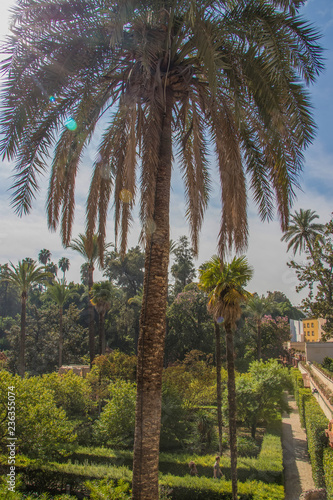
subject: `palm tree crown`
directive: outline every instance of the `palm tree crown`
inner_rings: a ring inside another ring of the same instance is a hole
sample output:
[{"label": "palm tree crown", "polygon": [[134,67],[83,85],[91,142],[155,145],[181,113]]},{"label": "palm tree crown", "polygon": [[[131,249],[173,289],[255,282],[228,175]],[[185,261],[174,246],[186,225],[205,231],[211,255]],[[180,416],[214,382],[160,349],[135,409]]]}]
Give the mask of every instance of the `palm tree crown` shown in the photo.
[{"label": "palm tree crown", "polygon": [[300,82],[313,82],[322,67],[320,47],[316,43],[318,35],[311,27],[294,15],[302,1],[296,0],[209,1],[179,0],[144,2],[140,0],[106,2],[97,7],[95,0],[80,0],[75,3],[31,0],[14,8],[13,35],[8,38],[6,48],[9,58],[1,64],[7,79],[3,99],[1,152],[10,159],[17,158],[13,203],[18,213],[29,212],[38,183],[37,175],[46,168],[46,154],[57,140],[53,159],[48,201],[48,220],[50,228],[56,228],[62,213],[61,229],[64,245],[70,242],[74,208],[74,184],[84,148],[104,116],[109,113],[111,118],[99,145],[87,207],[88,236],[93,237],[97,218],[101,245],[104,238],[108,204],[113,190],[117,234],[121,233],[123,250],[126,245],[131,211],[136,195],[136,165],[139,151],[141,159],[141,217],[144,237],[149,237],[155,226],[153,219],[162,119],[165,109],[170,109],[185,187],[193,248],[197,252],[197,239],[209,193],[209,175],[207,161],[208,141],[212,140],[215,148],[222,188],[222,216],[219,247],[222,252],[233,243],[238,251],[246,245],[247,233],[245,170],[249,176],[251,186],[262,219],[272,218],[275,192],[282,228],[287,228],[289,208],[303,159],[302,150],[313,138],[314,125],[309,110],[308,97]]},{"label": "palm tree crown", "polygon": [[245,257],[235,257],[230,263],[222,264],[219,257],[213,256],[211,260],[203,265],[199,271],[199,287],[208,292],[209,298],[208,308],[212,313],[216,319],[223,317],[225,323],[230,324],[234,329],[236,320],[241,316],[241,303],[250,298],[251,294],[244,288],[253,275],[253,270],[249,265]]},{"label": "palm tree crown", "polygon": [[288,226],[287,229],[280,240],[288,242],[287,252],[292,249],[295,256],[298,250],[300,253],[308,249],[311,254],[313,248],[313,244],[317,238],[322,236],[324,229],[324,225],[314,222],[312,222],[319,218],[315,211],[300,209],[299,213],[295,210],[295,214],[291,215],[291,222]]}]

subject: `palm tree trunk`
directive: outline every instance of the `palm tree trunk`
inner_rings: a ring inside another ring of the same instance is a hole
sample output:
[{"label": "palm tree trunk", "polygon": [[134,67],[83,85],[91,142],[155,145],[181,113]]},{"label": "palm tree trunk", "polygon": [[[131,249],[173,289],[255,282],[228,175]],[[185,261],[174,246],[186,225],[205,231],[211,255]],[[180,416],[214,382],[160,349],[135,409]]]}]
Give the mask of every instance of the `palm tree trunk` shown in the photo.
[{"label": "palm tree trunk", "polygon": [[59,369],[62,365],[63,361],[63,307],[60,307],[59,310]]},{"label": "palm tree trunk", "polygon": [[[95,355],[95,342],[94,333],[95,335],[94,328],[94,307],[89,298],[88,305],[88,312],[89,342],[89,349],[90,363],[90,367],[92,367],[92,365]],[[90,292],[91,289],[93,285],[93,270],[94,270],[93,266],[90,262],[89,264],[88,271],[88,291]]]},{"label": "palm tree trunk", "polygon": [[257,325],[257,353],[258,361],[260,361],[262,356],[261,349],[262,351],[262,347],[261,330],[261,319],[259,319]]},{"label": "palm tree trunk", "polygon": [[237,500],[237,446],[236,423],[236,400],[235,379],[234,356],[234,345],[232,328],[230,324],[225,324],[226,336],[226,349],[227,363],[228,383],[227,382],[228,389],[228,398],[229,420],[229,436],[230,444],[231,466],[232,494],[232,500]]},{"label": "palm tree trunk", "polygon": [[101,355],[105,355],[106,349],[105,330],[105,313],[103,312],[102,311],[99,315],[99,351]]},{"label": "palm tree trunk", "polygon": [[216,347],[216,371],[217,393],[216,395],[217,399],[217,415],[218,423],[219,445],[219,453],[222,454],[222,395],[221,372],[221,341],[220,328],[218,323],[214,320],[214,324]]},{"label": "palm tree trunk", "polygon": [[132,500],[158,500],[159,496],[158,487],[158,470],[161,415],[162,375],[166,321],[166,311],[168,284],[169,245],[169,213],[172,153],[171,142],[172,100],[167,98],[167,103],[161,129],[161,142],[156,185],[154,214],[153,218],[155,230],[150,237],[146,247],[143,301],[140,319],[140,331],[138,345],[137,388],[133,471]]},{"label": "palm tree trunk", "polygon": [[21,296],[21,320],[20,343],[19,355],[18,366],[18,371],[19,375],[23,378],[24,377],[25,369],[25,353],[26,331],[26,306],[27,296],[25,292],[23,292]]}]

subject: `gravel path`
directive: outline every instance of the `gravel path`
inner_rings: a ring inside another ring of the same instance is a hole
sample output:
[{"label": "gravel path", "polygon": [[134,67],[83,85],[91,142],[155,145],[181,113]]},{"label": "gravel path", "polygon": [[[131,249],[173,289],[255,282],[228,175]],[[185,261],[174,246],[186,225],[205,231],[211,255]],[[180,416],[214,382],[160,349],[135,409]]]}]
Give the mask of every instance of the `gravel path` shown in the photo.
[{"label": "gravel path", "polygon": [[314,487],[312,476],[312,470],[307,450],[306,432],[301,428],[298,410],[296,404],[294,397],[289,395],[288,402],[292,412],[289,415],[285,413],[282,419],[282,437],[283,457],[285,488],[285,500],[298,500],[301,493]]}]

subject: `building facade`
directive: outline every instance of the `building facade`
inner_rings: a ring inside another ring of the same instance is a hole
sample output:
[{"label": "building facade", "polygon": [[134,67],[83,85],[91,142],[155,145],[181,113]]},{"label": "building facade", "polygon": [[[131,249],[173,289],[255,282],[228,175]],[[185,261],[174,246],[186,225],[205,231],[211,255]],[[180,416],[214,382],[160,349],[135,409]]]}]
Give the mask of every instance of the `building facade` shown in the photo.
[{"label": "building facade", "polygon": [[306,319],[302,320],[303,325],[304,341],[307,342],[320,342],[322,337],[323,332],[324,333],[323,329],[323,325],[326,323],[326,319],[318,318],[320,319]]}]

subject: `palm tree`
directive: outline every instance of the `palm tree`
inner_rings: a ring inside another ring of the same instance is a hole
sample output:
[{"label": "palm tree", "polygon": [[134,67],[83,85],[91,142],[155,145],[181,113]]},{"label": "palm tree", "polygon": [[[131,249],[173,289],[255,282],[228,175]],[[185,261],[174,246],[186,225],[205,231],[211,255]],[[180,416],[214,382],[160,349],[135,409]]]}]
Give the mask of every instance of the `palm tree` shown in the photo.
[{"label": "palm tree", "polygon": [[94,283],[90,291],[91,303],[95,308],[99,316],[99,354],[104,355],[106,351],[105,330],[105,316],[111,306],[114,295],[114,287],[111,282],[107,281],[98,283]]},{"label": "palm tree", "polygon": [[316,212],[309,209],[305,210],[301,209],[299,212],[295,211],[295,214],[291,214],[291,221],[280,241],[284,241],[288,242],[287,251],[291,249],[293,250],[293,254],[296,255],[297,251],[301,252],[308,250],[313,259],[313,245],[317,237],[321,239],[324,231],[324,225],[319,223],[313,222],[320,217]]},{"label": "palm tree", "polygon": [[226,335],[226,353],[227,357],[228,387],[229,432],[231,461],[232,496],[233,500],[237,500],[237,453],[236,430],[236,406],[233,333],[236,328],[236,322],[241,315],[241,303],[249,298],[251,294],[245,290],[245,286],[252,277],[253,271],[249,265],[245,257],[236,257],[228,264],[222,264],[220,258],[214,256],[209,262],[203,265],[200,271],[200,282],[205,290],[209,290],[209,296],[208,309],[213,314],[215,321],[223,318]]},{"label": "palm tree", "polygon": [[[85,259],[88,266],[88,292],[90,293],[94,283],[93,276],[95,263],[99,261],[99,266],[102,267],[101,261],[99,257],[98,234],[93,234],[91,241],[88,239],[87,235],[79,234],[78,238],[72,240],[68,245],[68,247],[77,252]],[[89,299],[88,305],[89,317],[89,344],[90,364],[92,364],[95,354],[94,324],[94,306]],[[112,245],[103,243],[103,252]]]},{"label": "palm tree", "polygon": [[47,249],[44,248],[39,252],[38,257],[39,262],[45,266],[50,260],[51,256],[51,252]]},{"label": "palm tree", "polygon": [[25,369],[25,349],[26,327],[26,308],[28,292],[33,285],[42,283],[50,277],[50,273],[46,272],[44,266],[39,266],[34,262],[19,261],[17,266],[14,266],[11,262],[11,268],[9,268],[7,275],[4,279],[15,285],[21,295],[21,319],[20,342],[20,348],[18,366],[18,372],[21,377],[24,377]]},{"label": "palm tree", "polygon": [[60,224],[64,246],[70,243],[75,204],[74,189],[79,165],[84,149],[100,126],[106,127],[98,147],[87,204],[87,236],[91,243],[98,219],[99,248],[102,258],[109,201],[114,197],[116,239],[121,236],[120,250],[125,253],[128,230],[137,193],[137,162],[140,157],[140,215],[146,252],[143,302],[138,350],[136,425],[133,470],[133,499],[157,500],[158,495],[158,470],[162,375],[169,254],[169,214],[173,143],[177,145],[187,201],[187,209],[193,249],[197,253],[198,237],[209,195],[208,140],[214,144],[222,190],[222,217],[219,242],[221,256],[233,243],[237,252],[246,247],[248,232],[247,220],[246,171],[262,219],[272,218],[275,193],[282,228],[286,229],[293,190],[303,161],[302,150],[312,141],[314,129],[308,97],[301,82],[312,83],[322,68],[321,53],[316,32],[294,15],[301,3],[294,0],[215,1],[173,0],[160,1],[122,0],[97,4],[94,0],[54,1],[28,0],[13,9],[12,35],[4,48],[9,57],[1,64],[6,80],[0,121],[2,137],[0,151],[11,160],[17,159],[12,203],[19,214],[29,211],[38,184],[37,175],[45,166],[48,151],[54,151],[47,205],[49,227],[54,230]]},{"label": "palm tree", "polygon": [[58,281],[48,286],[47,293],[51,298],[57,305],[59,309],[59,357],[58,362],[60,368],[63,362],[63,308],[66,301],[71,293],[63,281],[62,282]]},{"label": "palm tree", "polygon": [[257,358],[260,362],[262,356],[261,347],[261,330],[262,320],[272,309],[272,304],[270,300],[258,296],[254,296],[249,299],[246,307],[246,311],[253,320],[255,321],[257,338]]},{"label": "palm tree", "polygon": [[64,284],[66,282],[65,273],[69,270],[70,264],[69,259],[65,257],[61,257],[63,258],[59,259],[58,264],[59,269],[63,272],[63,280]]},{"label": "palm tree", "polygon": [[[222,438],[223,430],[222,407],[222,391],[221,370],[222,366],[221,351],[221,343],[220,320],[218,317],[218,320],[214,319],[215,345],[216,372],[216,388],[217,410],[218,431],[219,441],[219,450],[220,456],[222,453]],[[211,283],[207,284],[204,280],[202,276],[203,276],[203,271],[208,268],[208,264],[203,264],[199,269],[199,280],[198,287],[208,293],[212,291]]]}]

